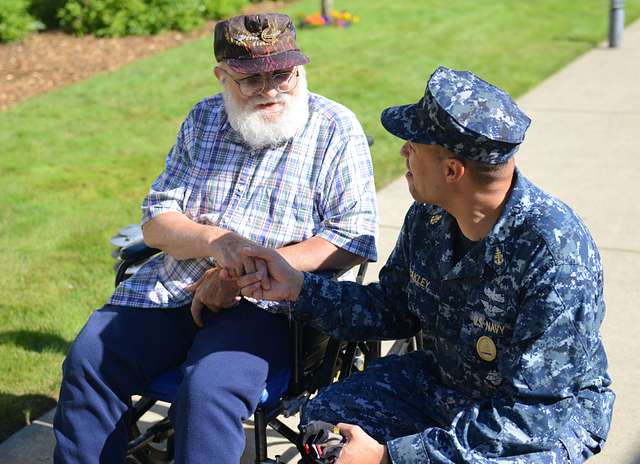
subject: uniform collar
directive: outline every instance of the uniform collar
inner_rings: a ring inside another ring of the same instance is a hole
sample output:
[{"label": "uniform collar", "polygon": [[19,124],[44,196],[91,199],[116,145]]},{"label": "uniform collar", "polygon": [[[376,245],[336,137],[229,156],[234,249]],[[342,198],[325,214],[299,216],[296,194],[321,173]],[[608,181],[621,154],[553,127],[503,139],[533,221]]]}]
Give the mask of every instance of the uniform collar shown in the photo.
[{"label": "uniform collar", "polygon": [[434,240],[433,245],[426,248],[424,252],[428,257],[427,261],[435,264],[438,273],[439,279],[446,280],[465,278],[481,275],[484,268],[482,243],[478,244],[469,250],[465,256],[458,262],[454,262],[454,234],[458,228],[455,218],[444,210],[438,207],[434,207],[426,217],[427,227],[430,231],[430,235]]},{"label": "uniform collar", "polygon": [[523,222],[526,214],[531,204],[531,195],[532,185],[520,172],[517,167],[514,172],[514,177],[509,195],[501,213],[490,233],[484,240],[484,262],[498,274],[502,274],[506,270],[514,248],[515,235],[512,231]]},{"label": "uniform collar", "polygon": [[530,208],[532,185],[516,168],[510,192],[500,215],[487,237],[474,247],[457,263],[453,263],[453,232],[456,227],[455,218],[440,208],[436,208],[427,218],[428,226],[432,232],[432,237],[437,238],[436,246],[431,248],[439,273],[444,280],[482,276],[485,267],[491,268],[496,274],[500,275],[507,269],[516,238],[513,233],[514,228],[524,221],[525,212]]},{"label": "uniform collar", "polygon": [[456,226],[455,222],[455,218],[437,206],[432,213],[427,218],[427,226],[431,232],[431,236],[435,238],[435,243],[427,249],[427,253],[431,255],[429,262],[436,263],[437,270],[440,276],[445,276],[451,271],[453,264],[453,236],[452,232]]}]

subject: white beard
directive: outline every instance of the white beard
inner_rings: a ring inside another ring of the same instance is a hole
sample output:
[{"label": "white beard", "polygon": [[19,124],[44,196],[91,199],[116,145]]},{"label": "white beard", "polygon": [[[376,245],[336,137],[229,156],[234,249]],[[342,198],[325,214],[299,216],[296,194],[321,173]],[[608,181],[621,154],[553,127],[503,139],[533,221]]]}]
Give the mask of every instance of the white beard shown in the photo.
[{"label": "white beard", "polygon": [[[292,138],[306,123],[309,115],[307,82],[303,68],[299,68],[300,72],[296,89],[296,94],[280,93],[274,98],[261,96],[251,97],[243,107],[224,85],[223,95],[227,116],[231,127],[241,135],[247,145],[253,149],[259,149],[278,145]],[[273,102],[284,102],[282,114],[272,118],[265,118],[261,111],[254,109],[256,105]]]}]

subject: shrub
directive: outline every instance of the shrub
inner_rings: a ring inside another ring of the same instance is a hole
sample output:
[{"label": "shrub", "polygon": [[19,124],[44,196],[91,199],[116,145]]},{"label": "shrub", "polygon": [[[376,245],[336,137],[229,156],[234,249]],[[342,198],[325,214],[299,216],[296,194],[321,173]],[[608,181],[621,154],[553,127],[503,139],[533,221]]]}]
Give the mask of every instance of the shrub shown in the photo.
[{"label": "shrub", "polygon": [[[208,18],[216,19],[228,17],[238,13],[248,2],[247,0],[203,0],[206,12]],[[251,0],[252,2],[256,2],[258,0]]]},{"label": "shrub", "polygon": [[27,11],[28,5],[27,0],[2,0],[0,7],[0,42],[7,42],[21,39],[30,32],[38,28],[38,23]]},{"label": "shrub", "polygon": [[156,24],[161,25],[159,30],[166,29],[185,31],[191,30],[199,26],[204,23],[205,15],[206,11],[202,0],[181,0],[179,3],[174,0],[147,0],[149,16],[156,16]]},{"label": "shrub", "polygon": [[141,0],[93,0],[89,1],[77,0],[69,0],[58,12],[61,27],[66,31],[79,35],[90,33],[100,36],[123,36],[129,34],[141,34],[157,32],[149,29],[153,24],[153,18],[148,18],[146,4]]},{"label": "shrub", "polygon": [[134,34],[141,35],[154,34],[162,30],[168,29],[188,31],[200,26],[206,18],[218,18],[227,16],[237,13],[249,0],[182,0],[178,2],[171,0],[66,0],[64,6],[59,10],[58,15],[62,28],[67,31],[79,35],[90,33],[100,36],[114,37]]},{"label": "shrub", "polygon": [[28,10],[29,13],[41,22],[49,29],[59,27],[59,19],[57,15],[58,11],[63,7],[67,0],[31,0]]}]

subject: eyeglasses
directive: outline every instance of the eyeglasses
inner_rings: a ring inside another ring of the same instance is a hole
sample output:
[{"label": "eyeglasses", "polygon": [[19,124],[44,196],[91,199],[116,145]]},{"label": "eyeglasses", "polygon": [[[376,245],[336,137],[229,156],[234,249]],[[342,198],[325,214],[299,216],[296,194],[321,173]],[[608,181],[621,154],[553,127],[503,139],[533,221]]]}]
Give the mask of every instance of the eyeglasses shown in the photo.
[{"label": "eyeglasses", "polygon": [[294,89],[298,82],[299,72],[297,68],[287,71],[279,71],[272,73],[256,74],[240,79],[234,79],[224,68],[219,68],[223,72],[234,82],[238,85],[241,94],[246,97],[252,97],[261,94],[264,90],[269,82],[269,88],[274,88],[280,93],[288,92]]}]

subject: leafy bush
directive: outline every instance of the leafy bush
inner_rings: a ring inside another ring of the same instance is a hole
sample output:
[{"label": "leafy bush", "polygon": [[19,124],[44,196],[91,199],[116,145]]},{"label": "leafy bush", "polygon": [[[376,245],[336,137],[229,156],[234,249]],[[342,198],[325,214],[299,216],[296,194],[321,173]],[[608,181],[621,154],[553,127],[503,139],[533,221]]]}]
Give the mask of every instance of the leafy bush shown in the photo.
[{"label": "leafy bush", "polygon": [[67,0],[58,13],[60,24],[64,30],[79,35],[90,33],[100,36],[114,37],[128,35],[141,35],[154,34],[162,30],[170,29],[184,31],[189,31],[201,25],[206,18],[218,18],[236,14],[249,0],[183,0],[179,2],[171,0]]},{"label": "leafy bush", "polygon": [[29,13],[40,21],[49,29],[59,27],[59,19],[57,14],[61,7],[63,7],[67,0],[31,0],[28,10]]},{"label": "leafy bush", "polygon": [[199,26],[204,23],[206,10],[202,0],[182,0],[178,2],[174,0],[147,0],[149,11],[156,14],[156,24],[163,26],[158,30],[167,29],[185,31],[191,30]]},{"label": "leafy bush", "polygon": [[[206,11],[207,17],[214,19],[225,18],[236,14],[249,2],[246,0],[203,0]],[[251,0],[252,4],[260,0]]]},{"label": "leafy bush", "polygon": [[58,12],[61,27],[66,31],[79,35],[90,33],[100,36],[123,36],[129,34],[140,34],[157,32],[150,28],[154,21],[154,17],[147,16],[147,5],[141,0],[93,0],[89,2],[81,0],[69,0]]},{"label": "leafy bush", "polygon": [[29,33],[37,28],[38,24],[32,16],[27,12],[28,4],[27,0],[2,0],[0,7],[0,42],[7,42],[21,39]]},{"label": "leafy bush", "polygon": [[151,35],[167,29],[189,31],[203,24],[205,18],[218,19],[228,17],[238,13],[245,5],[263,0],[75,0],[0,0],[0,42],[19,40],[31,31],[45,27],[49,29],[61,27],[65,31],[78,35],[91,34],[101,37],[117,37],[129,35]]}]

